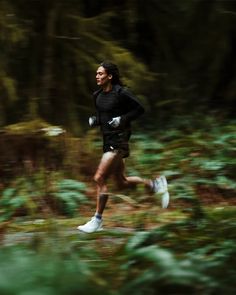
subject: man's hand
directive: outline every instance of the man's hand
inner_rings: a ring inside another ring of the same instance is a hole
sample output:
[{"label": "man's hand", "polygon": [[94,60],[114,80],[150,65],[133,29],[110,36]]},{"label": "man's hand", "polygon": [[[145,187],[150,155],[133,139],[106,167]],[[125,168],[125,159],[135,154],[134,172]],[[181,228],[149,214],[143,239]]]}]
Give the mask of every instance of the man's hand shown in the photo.
[{"label": "man's hand", "polygon": [[89,118],[88,122],[90,127],[93,127],[97,125],[97,120],[96,116],[93,116],[89,117]]},{"label": "man's hand", "polygon": [[120,125],[121,119],[120,115],[119,117],[111,118],[113,119],[109,121],[108,124],[113,127],[116,128]]}]

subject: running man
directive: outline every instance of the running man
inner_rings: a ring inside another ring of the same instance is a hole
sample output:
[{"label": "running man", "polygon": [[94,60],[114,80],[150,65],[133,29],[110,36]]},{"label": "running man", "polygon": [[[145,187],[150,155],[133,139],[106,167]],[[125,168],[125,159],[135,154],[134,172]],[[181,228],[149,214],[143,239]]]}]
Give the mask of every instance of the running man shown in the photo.
[{"label": "running man", "polygon": [[144,113],[144,109],[135,96],[122,86],[118,67],[114,64],[109,62],[103,62],[98,68],[96,74],[96,81],[99,88],[93,95],[95,101],[96,115],[89,118],[89,123],[90,127],[99,126],[103,137],[103,154],[94,177],[97,187],[96,213],[86,224],[78,226],[79,231],[90,233],[102,230],[102,215],[106,205],[109,195],[107,184],[107,179],[111,176],[113,176],[119,188],[133,187],[138,184],[142,184],[150,190],[160,195],[162,202],[162,207],[167,209],[169,202],[169,195],[165,176],[160,176],[153,180],[143,178],[136,176],[127,177],[124,173],[125,169],[125,165],[124,158],[129,157],[129,141],[131,134],[131,122],[136,119]]}]

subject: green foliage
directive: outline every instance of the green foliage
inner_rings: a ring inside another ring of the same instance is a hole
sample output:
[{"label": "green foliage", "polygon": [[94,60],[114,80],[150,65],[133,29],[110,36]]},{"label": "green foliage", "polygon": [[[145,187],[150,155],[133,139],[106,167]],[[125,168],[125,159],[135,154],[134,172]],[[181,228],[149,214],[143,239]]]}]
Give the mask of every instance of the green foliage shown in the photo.
[{"label": "green foliage", "polygon": [[52,196],[61,203],[61,212],[69,216],[73,216],[75,212],[76,212],[78,208],[78,204],[84,203],[88,200],[87,199],[84,193],[86,189],[86,185],[84,183],[70,179],[61,179],[63,180],[57,182],[57,187],[56,191],[52,193]]},{"label": "green foliage", "polygon": [[[134,235],[128,242],[126,246],[126,252],[129,258],[127,264],[122,266],[128,274],[121,294],[130,294],[131,290],[135,290],[135,294],[200,294],[212,294],[220,292],[227,294],[233,294],[235,289],[236,264],[235,255],[235,232],[231,230],[235,225],[235,220],[230,211],[222,211],[221,214],[216,214],[203,220],[194,226],[188,222],[177,222],[154,230],[150,232],[141,232]],[[233,215],[236,211],[232,211]]]},{"label": "green foliage", "polygon": [[[235,121],[229,122],[223,126],[209,119],[208,124],[201,124],[196,132],[193,121],[190,131],[186,131],[181,121],[178,129],[172,128],[159,133],[141,134],[135,137],[131,149],[135,155],[129,158],[127,165],[132,172],[149,177],[160,171],[167,175],[171,197],[172,213],[176,215],[175,222],[163,221],[161,211],[158,217],[158,227],[149,231],[118,234],[116,230],[95,234],[90,236],[74,234],[56,237],[54,233],[66,228],[59,224],[50,231],[51,242],[44,237],[43,245],[38,245],[37,239],[31,245],[25,245],[23,250],[18,246],[1,250],[0,269],[6,269],[0,283],[0,292],[8,294],[18,294],[32,289],[39,293],[50,294],[83,294],[84,290],[93,294],[181,294],[200,294],[207,295],[219,293],[230,295],[235,293],[236,262],[235,257],[236,233],[235,208],[219,207],[211,209],[201,204],[208,204],[211,195],[201,195],[200,188],[211,189],[225,201],[235,195]],[[45,173],[45,171],[33,177],[20,177],[2,191],[1,204],[1,214],[5,220],[12,216],[22,207],[33,217],[37,216],[38,210],[51,205],[58,213],[71,216],[75,213],[79,205],[86,200],[84,196],[86,187],[83,183],[64,177],[59,173]],[[83,140],[85,150],[80,164],[91,169],[97,159],[100,146],[98,142],[98,134],[92,130]],[[145,228],[145,217],[153,219],[152,223],[157,223],[157,216],[145,209],[138,221]],[[135,212],[124,216],[125,224],[134,225]],[[7,283],[16,277],[21,279],[14,284]],[[183,211],[182,215],[175,211],[178,207]],[[182,219],[183,212],[187,219]]]},{"label": "green foliage", "polygon": [[194,199],[198,197],[198,187],[213,188],[226,194],[229,191],[235,192],[235,174],[236,170],[235,153],[235,139],[236,125],[234,120],[222,126],[210,118],[196,130],[194,124],[194,120],[192,120],[192,130],[186,132],[185,127],[176,125],[177,128],[170,128],[156,134],[152,132],[135,136],[132,148],[135,158],[131,165],[135,170],[147,176],[163,173],[169,178],[170,190],[174,198],[183,199]]},{"label": "green foliage", "polygon": [[[25,233],[19,232],[20,228],[27,231],[27,225],[18,223],[11,227],[17,227],[18,235],[23,235],[16,245],[1,246],[0,257],[0,294],[24,294],[30,291],[34,294],[107,294],[111,295],[140,294],[200,294],[207,295],[220,293],[229,295],[234,294],[236,286],[235,278],[236,274],[236,251],[235,247],[236,237],[235,228],[236,224],[235,215],[235,207],[209,209],[204,217],[197,223],[191,223],[189,219],[170,221],[151,230],[132,232],[120,231],[116,228],[106,231],[87,235],[70,230],[79,220],[52,220],[37,233],[32,234],[31,239],[27,238],[23,239]],[[158,219],[163,222],[162,215]],[[132,219],[133,214],[129,214]],[[12,230],[9,235],[13,234]]]},{"label": "green foliage", "polygon": [[0,259],[1,260],[0,265],[1,276],[0,281],[0,294],[10,294],[15,295],[24,294],[41,295],[39,294],[52,295],[85,294],[97,294],[106,293],[102,292],[103,282],[98,280],[96,276],[88,267],[87,263],[82,261],[78,253],[69,251],[59,252],[48,249],[47,252],[31,250],[20,247],[9,247],[1,250]]},{"label": "green foliage", "polygon": [[55,213],[71,216],[77,212],[79,205],[87,201],[87,199],[85,195],[86,185],[79,181],[71,179],[66,179],[61,175],[57,173],[46,174],[42,172],[39,172],[34,175],[26,177],[19,177],[11,183],[1,192],[0,204],[1,220],[7,220],[14,216],[23,215],[27,215],[35,218],[39,214],[40,214],[46,210],[55,211]]},{"label": "green foliage", "polygon": [[14,215],[18,210],[22,210],[25,214],[27,211],[27,214],[32,215],[35,213],[36,207],[37,206],[33,198],[33,190],[32,183],[27,179],[23,177],[21,177],[17,179],[10,185],[2,191],[2,196],[0,200],[1,212],[1,219],[5,220],[8,219]]}]

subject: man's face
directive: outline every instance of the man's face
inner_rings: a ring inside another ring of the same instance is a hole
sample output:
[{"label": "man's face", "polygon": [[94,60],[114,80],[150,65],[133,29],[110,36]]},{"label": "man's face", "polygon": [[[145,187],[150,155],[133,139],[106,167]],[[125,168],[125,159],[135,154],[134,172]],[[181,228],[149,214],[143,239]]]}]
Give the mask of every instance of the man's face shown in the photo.
[{"label": "man's face", "polygon": [[101,86],[105,86],[109,84],[111,82],[112,76],[113,75],[108,75],[104,67],[101,66],[97,69],[96,76],[97,85]]}]

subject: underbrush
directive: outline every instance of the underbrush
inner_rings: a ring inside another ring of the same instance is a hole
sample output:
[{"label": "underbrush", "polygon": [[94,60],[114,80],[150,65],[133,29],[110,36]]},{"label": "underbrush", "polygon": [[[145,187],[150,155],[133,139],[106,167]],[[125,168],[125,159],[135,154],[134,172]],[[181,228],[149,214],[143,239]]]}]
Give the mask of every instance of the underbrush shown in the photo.
[{"label": "underbrush", "polygon": [[[141,177],[151,178],[158,174],[165,174],[169,183],[169,189],[175,208],[179,208],[185,202],[185,208],[196,218],[201,217],[203,213],[201,203],[214,202],[214,198],[236,204],[235,196],[236,188],[236,123],[232,121],[220,126],[213,118],[208,118],[206,124],[202,123],[198,129],[193,129],[190,122],[163,131],[153,132],[152,131],[134,134],[131,140],[131,156],[127,161],[127,176],[137,175]],[[18,215],[25,215],[34,217],[47,211],[51,214],[59,214],[67,216],[76,215],[81,204],[89,202],[88,192],[94,187],[93,176],[101,154],[101,141],[98,131],[93,129],[86,134],[83,139],[83,150],[75,151],[75,146],[71,145],[71,151],[67,148],[64,166],[60,165],[66,169],[56,171],[45,169],[41,167],[32,173],[28,171],[11,179],[7,179],[4,184],[0,186],[0,211],[2,220],[7,220]],[[135,202],[144,201],[148,196],[144,189],[139,187],[135,193]]]},{"label": "underbrush", "polygon": [[66,227],[53,222],[42,232],[35,233],[30,240],[13,245],[2,246],[0,256],[0,294],[28,294],[64,295],[71,294],[111,294],[116,295],[121,294],[200,294],[204,295],[213,294],[234,294],[236,286],[236,250],[235,246],[236,236],[234,229],[236,225],[235,208],[211,209],[206,212],[206,216],[197,222],[189,218],[173,221],[152,230],[130,232],[110,230],[89,235],[76,232],[66,232]]},{"label": "underbrush", "polygon": [[[88,132],[84,138],[85,149],[76,175],[65,173],[69,170],[68,162],[76,163],[73,157],[67,162],[66,171],[38,171],[31,175],[22,175],[8,182],[7,186],[1,188],[0,208],[1,218],[5,221],[0,228],[0,238],[2,242],[0,257],[0,293],[5,295],[30,295],[107,294],[111,295],[126,294],[169,294],[178,295],[189,294],[204,295],[223,294],[230,295],[236,292],[236,236],[235,232],[236,220],[235,216],[236,168],[236,132],[235,121],[221,125],[210,119],[207,124],[202,124],[199,129],[185,128],[175,128],[156,133],[151,132],[134,135],[131,142],[131,156],[127,161],[127,174],[148,177],[161,173],[167,176],[171,198],[169,221],[160,211],[150,210],[139,211],[142,203],[148,202],[156,206],[155,199],[150,198],[142,188],[135,190],[135,197],[123,195],[114,200],[113,207],[121,199],[132,207],[132,211],[122,217],[121,224],[134,226],[131,232],[115,229],[89,235],[80,234],[55,221],[55,216],[79,217],[78,209],[84,204],[90,205],[88,190],[95,164],[99,159],[101,146],[96,131]],[[30,221],[40,217],[49,218],[53,221],[35,231],[31,228],[32,239],[26,243],[19,242],[8,245],[4,245],[4,235],[15,233],[6,229],[14,221],[16,216],[26,216]],[[143,223],[157,224],[158,213],[158,224],[151,230]],[[117,217],[113,215],[114,224]],[[178,209],[181,213],[177,217]],[[172,211],[175,217],[171,216]]]}]

